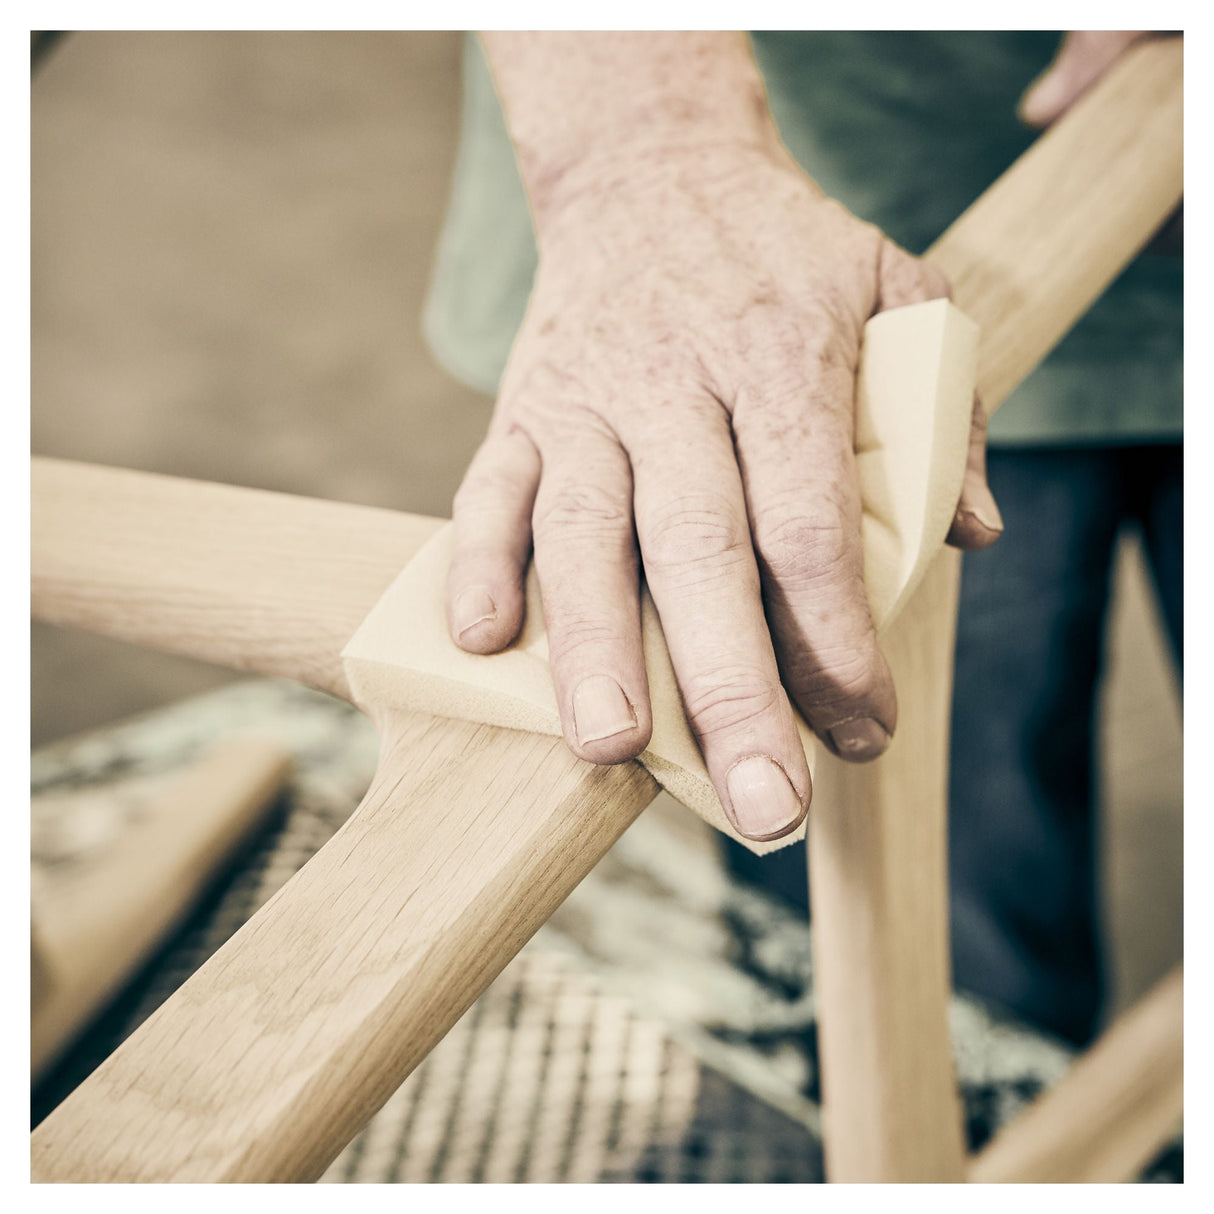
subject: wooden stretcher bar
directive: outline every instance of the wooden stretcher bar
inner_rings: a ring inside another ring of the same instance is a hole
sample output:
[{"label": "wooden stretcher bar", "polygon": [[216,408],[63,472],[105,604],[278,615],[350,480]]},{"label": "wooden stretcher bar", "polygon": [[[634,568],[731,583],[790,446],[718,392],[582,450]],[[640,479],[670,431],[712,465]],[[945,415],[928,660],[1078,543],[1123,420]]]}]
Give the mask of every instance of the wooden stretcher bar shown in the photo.
[{"label": "wooden stretcher bar", "polygon": [[1038,1183],[1129,1181],[1135,1179],[1167,1136],[1179,1129],[1183,1095],[1183,975],[1179,968],[1168,975],[1111,1026],[1062,1079],[992,1141],[971,1163],[968,1180],[981,1183],[1015,1182]]},{"label": "wooden stretcher bar", "polygon": [[[53,895],[35,904],[30,944],[38,982],[32,984],[31,1076],[34,1081],[48,1070],[105,1004],[186,918],[229,857],[238,853],[267,818],[290,774],[290,755],[270,738],[249,734],[227,740],[170,777],[151,781],[123,781],[105,796],[138,806],[134,819],[97,854],[84,856],[52,880]],[[67,794],[67,803],[96,799],[97,793]]]},{"label": "wooden stretcher bar", "polygon": [[[308,1180],[321,1172],[653,797],[657,786],[636,764],[600,769],[574,759],[559,740],[401,714],[378,714],[384,753],[372,788],[339,834],[32,1134],[33,1178],[44,1181]],[[944,780],[957,560],[946,552],[886,642],[902,700],[900,736],[879,763],[820,777],[811,816],[811,858],[828,1163],[832,1180],[964,1179],[965,1168],[944,1011],[948,993]],[[405,515],[127,472],[35,461],[32,604],[37,617],[251,670],[292,677],[342,696],[341,647],[435,522]],[[1033,368],[1176,206],[1181,194],[1181,43],[1161,39],[1136,48],[947,232],[930,254],[953,279],[957,303],[984,326],[980,380],[989,408]]]}]

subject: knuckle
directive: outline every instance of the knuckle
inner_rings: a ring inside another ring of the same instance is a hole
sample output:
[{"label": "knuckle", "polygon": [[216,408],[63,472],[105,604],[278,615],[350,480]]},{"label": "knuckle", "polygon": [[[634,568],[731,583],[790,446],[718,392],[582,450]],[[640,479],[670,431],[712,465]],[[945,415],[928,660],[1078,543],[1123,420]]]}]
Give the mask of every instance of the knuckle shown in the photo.
[{"label": "knuckle", "polygon": [[518,497],[522,491],[517,474],[506,469],[499,463],[484,462],[479,466],[474,464],[465,476],[454,496],[453,511],[457,513],[468,513],[486,509],[499,510],[502,503]]},{"label": "knuckle", "polygon": [[624,644],[618,629],[606,618],[575,611],[549,617],[548,636],[551,662],[562,667],[588,650],[617,650]]},{"label": "knuckle", "polygon": [[758,512],[754,524],[755,548],[765,574],[784,586],[851,585],[854,579],[857,554],[840,516],[815,518],[802,512],[787,508],[775,508]]},{"label": "knuckle", "polygon": [[882,667],[870,637],[856,644],[817,650],[814,667],[800,671],[795,680],[799,701],[808,713],[828,717],[849,715],[855,708],[868,704],[878,696],[882,687]]},{"label": "knuckle", "polygon": [[940,267],[932,265],[931,261],[925,261],[920,263],[924,268],[927,278],[927,289],[931,294],[931,299],[938,300],[951,300],[953,296],[953,284],[949,282],[947,274],[942,271]]},{"label": "knuckle", "polygon": [[646,566],[652,569],[679,570],[693,564],[720,567],[733,565],[749,553],[749,537],[725,499],[709,492],[675,497],[654,508],[645,520],[643,540]]},{"label": "knuckle", "polygon": [[557,489],[539,494],[533,515],[533,532],[542,541],[562,536],[583,538],[592,535],[616,537],[631,530],[631,516],[626,500],[616,493],[589,482],[563,484]]},{"label": "knuckle", "polygon": [[951,285],[945,273],[931,262],[921,260],[916,263],[920,273],[922,287],[927,299],[952,298],[952,290]]},{"label": "knuckle", "polygon": [[779,696],[776,687],[757,670],[746,665],[724,668],[688,679],[682,690],[684,705],[690,722],[699,737],[706,738],[757,723],[778,708]]},{"label": "knuckle", "polygon": [[951,287],[947,277],[940,268],[928,261],[913,256],[889,241],[885,248],[883,275],[885,282],[885,294],[893,297],[895,301],[903,303],[922,302],[939,298],[951,298]]}]

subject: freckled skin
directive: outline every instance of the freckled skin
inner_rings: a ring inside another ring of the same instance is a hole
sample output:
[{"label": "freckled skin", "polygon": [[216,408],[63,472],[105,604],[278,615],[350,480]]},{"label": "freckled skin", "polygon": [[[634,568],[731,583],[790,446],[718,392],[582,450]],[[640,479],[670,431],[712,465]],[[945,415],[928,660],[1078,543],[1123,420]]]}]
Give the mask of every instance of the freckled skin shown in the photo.
[{"label": "freckled skin", "polygon": [[[865,718],[888,740],[896,725],[896,694],[867,611],[852,435],[855,376],[864,323],[879,310],[947,294],[944,279],[824,196],[779,145],[744,36],[724,34],[494,35],[485,37],[536,216],[540,260],[528,313],[510,356],[490,431],[457,498],[450,599],[469,586],[488,587],[499,611],[459,638],[466,647],[489,653],[508,644],[521,624],[521,581],[532,540],[553,654],[553,673],[568,743],[584,759],[614,763],[637,755],[649,739],[650,717],[639,635],[638,594],[642,568],[662,621],[690,721],[727,809],[729,772],[747,757],[766,756],[788,777],[803,813],[811,790],[787,695],[829,745],[836,726]],[[636,728],[584,745],[577,740],[572,694],[583,679],[604,674],[619,684],[636,718]],[[987,499],[981,436],[973,449],[966,490]],[[970,546],[991,542],[997,533],[960,527]],[[872,758],[884,745],[849,751],[849,758]]]}]

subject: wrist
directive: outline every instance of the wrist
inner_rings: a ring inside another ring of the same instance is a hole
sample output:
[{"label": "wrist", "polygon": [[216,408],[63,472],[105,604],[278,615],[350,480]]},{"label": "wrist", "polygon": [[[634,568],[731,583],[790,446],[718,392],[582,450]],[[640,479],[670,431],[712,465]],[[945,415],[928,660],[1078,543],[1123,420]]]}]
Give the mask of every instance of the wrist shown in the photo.
[{"label": "wrist", "polygon": [[550,218],[587,190],[627,187],[634,179],[660,175],[666,162],[677,164],[737,152],[787,158],[766,103],[764,86],[745,34],[735,33],[488,33],[481,35],[489,57],[538,229],[542,232]]},{"label": "wrist", "polygon": [[631,211],[638,226],[656,220],[662,209],[662,196],[695,194],[726,200],[733,186],[753,180],[756,174],[775,170],[795,173],[808,187],[817,191],[776,138],[724,139],[719,133],[696,130],[650,132],[624,143],[590,148],[542,180],[532,182],[528,188],[539,244],[543,245],[548,234],[574,212],[578,223],[601,211]]}]

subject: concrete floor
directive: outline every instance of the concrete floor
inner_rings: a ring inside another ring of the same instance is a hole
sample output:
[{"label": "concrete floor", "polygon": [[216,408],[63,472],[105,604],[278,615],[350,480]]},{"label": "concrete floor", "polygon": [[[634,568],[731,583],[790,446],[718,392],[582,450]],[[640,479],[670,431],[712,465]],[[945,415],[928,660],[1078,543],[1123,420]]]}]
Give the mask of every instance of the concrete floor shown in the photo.
[{"label": "concrete floor", "polygon": [[[443,374],[423,347],[418,320],[454,153],[458,116],[459,35],[443,33],[80,33],[63,40],[40,67],[32,87],[32,443],[37,453],[430,513],[448,514],[452,494],[488,420],[489,402]],[[1181,751],[1176,684],[1164,661],[1133,546],[1121,563],[1106,720],[1106,882],[1110,946],[1121,999],[1136,992],[1181,956]],[[32,647],[32,736],[38,744],[217,685],[231,677],[223,671],[96,638],[34,626]]]}]

